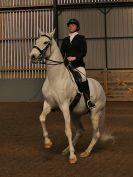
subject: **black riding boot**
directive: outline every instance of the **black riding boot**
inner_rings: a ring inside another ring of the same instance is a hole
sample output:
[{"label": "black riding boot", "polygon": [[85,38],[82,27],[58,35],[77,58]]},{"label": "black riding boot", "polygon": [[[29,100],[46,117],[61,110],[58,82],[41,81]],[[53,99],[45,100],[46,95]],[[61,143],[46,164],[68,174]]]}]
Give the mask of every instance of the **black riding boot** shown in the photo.
[{"label": "black riding boot", "polygon": [[87,107],[90,109],[94,108],[95,106],[95,105],[90,99],[90,93],[89,84],[87,80],[81,83],[83,84],[81,85],[83,94],[86,102]]}]

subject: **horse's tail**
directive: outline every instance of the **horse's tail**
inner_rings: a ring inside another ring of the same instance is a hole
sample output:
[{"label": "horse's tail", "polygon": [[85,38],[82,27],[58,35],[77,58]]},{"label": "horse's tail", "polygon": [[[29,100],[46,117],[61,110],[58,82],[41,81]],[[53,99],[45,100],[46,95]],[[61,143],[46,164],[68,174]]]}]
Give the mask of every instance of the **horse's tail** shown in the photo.
[{"label": "horse's tail", "polygon": [[110,141],[114,142],[115,139],[113,135],[112,136],[112,132],[106,131],[105,131],[101,134],[100,141],[105,142]]},{"label": "horse's tail", "polygon": [[105,107],[102,112],[102,114],[100,118],[101,118],[100,123],[100,133],[101,131],[100,141],[105,142],[110,141],[114,142],[114,140],[115,140],[113,135],[112,134],[111,130],[105,128]]}]

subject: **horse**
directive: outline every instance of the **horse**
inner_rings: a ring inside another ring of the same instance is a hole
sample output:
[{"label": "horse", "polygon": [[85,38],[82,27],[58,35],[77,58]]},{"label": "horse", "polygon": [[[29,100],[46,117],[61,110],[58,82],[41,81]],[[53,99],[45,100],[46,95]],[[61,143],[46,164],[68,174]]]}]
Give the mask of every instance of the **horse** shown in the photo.
[{"label": "horse", "polygon": [[[44,148],[51,148],[52,142],[48,135],[48,131],[47,130],[45,120],[46,122],[46,116],[54,109],[59,108],[63,115],[65,123],[65,133],[68,139],[68,146],[61,153],[65,154],[69,153],[69,163],[74,165],[77,161],[77,157],[75,153],[75,148],[74,148],[78,141],[83,131],[83,126],[80,118],[85,114],[89,112],[92,124],[93,130],[93,134],[92,139],[89,145],[85,151],[80,154],[80,157],[88,157],[91,152],[94,146],[98,140],[101,136],[105,117],[105,113],[106,97],[103,89],[100,83],[94,79],[90,78],[87,78],[89,83],[90,89],[90,94],[91,98],[95,104],[97,106],[89,111],[86,105],[85,100],[82,94],[79,101],[72,111],[70,111],[70,105],[74,99],[76,94],[77,94],[78,90],[77,86],[73,78],[68,69],[64,64],[64,60],[61,53],[56,41],[55,41],[54,37],[55,29],[49,33],[45,33],[41,31],[39,33],[40,35],[30,53],[30,59],[32,63],[42,63],[46,64],[47,73],[46,78],[42,87],[42,91],[44,98],[43,109],[41,114],[39,118],[42,127],[44,139]],[[72,140],[71,119],[75,127],[76,131],[74,138]]]}]

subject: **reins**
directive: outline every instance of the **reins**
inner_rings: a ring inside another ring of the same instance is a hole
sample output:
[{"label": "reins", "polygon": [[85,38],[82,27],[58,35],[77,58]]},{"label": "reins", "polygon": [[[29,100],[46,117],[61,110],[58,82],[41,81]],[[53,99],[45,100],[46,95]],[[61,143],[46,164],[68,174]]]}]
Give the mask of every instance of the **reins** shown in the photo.
[{"label": "reins", "polygon": [[45,60],[50,61],[55,63],[47,63],[45,62],[41,64],[53,65],[57,65],[65,63],[63,62],[65,61],[60,62],[60,61],[53,60],[45,58]]}]

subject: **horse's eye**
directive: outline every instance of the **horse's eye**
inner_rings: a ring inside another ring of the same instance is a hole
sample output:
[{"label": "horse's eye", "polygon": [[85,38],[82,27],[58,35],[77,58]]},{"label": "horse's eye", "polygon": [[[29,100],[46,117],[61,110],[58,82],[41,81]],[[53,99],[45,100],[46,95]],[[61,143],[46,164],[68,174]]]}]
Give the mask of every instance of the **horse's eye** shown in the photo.
[{"label": "horse's eye", "polygon": [[46,42],[45,40],[44,44],[48,44],[47,40]]}]

